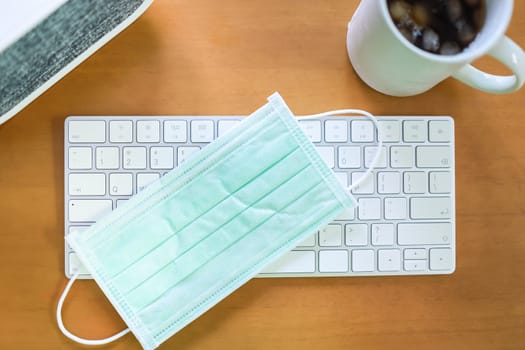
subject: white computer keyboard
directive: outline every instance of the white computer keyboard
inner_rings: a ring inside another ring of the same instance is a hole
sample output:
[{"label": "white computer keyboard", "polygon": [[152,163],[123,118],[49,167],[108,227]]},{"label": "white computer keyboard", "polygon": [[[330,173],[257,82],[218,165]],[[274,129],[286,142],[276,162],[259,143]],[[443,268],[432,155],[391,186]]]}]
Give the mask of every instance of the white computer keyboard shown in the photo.
[{"label": "white computer keyboard", "polygon": [[[296,248],[281,259],[264,270],[259,277],[352,276],[440,274],[452,273],[455,268],[455,220],[454,123],[451,117],[379,117],[384,142],[383,153],[374,176],[352,191],[360,205],[355,209],[346,211],[325,228],[309,237]],[[234,126],[242,117],[177,116],[173,117],[83,117],[68,117],[65,122],[65,233],[85,229],[135,194]],[[357,117],[332,117],[300,121],[300,125],[315,145],[322,157],[344,185],[353,183],[365,172],[375,154],[377,137],[372,121]],[[81,272],[81,278],[89,278],[73,250],[65,244],[65,273],[69,278],[74,270]]]}]

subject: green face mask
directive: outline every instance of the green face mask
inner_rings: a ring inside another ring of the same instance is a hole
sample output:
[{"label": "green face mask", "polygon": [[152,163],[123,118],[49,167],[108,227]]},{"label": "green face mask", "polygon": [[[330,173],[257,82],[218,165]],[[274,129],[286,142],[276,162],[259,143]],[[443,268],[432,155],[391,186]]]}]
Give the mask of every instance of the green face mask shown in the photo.
[{"label": "green face mask", "polygon": [[[86,231],[70,234],[66,238],[92,276],[145,349],[153,349],[256,275],[266,266],[293,248],[302,240],[327,224],[346,208],[354,206],[354,200],[322,160],[279,95],[274,93],[269,99],[269,103],[244,120],[235,128],[203,149],[191,159],[172,171]],[[61,319],[62,303],[74,279],[72,279],[63,294],[57,312],[60,328],[68,337],[86,344],[100,344],[109,342],[125,334],[128,330],[102,341],[91,341],[75,337],[64,328]]]}]

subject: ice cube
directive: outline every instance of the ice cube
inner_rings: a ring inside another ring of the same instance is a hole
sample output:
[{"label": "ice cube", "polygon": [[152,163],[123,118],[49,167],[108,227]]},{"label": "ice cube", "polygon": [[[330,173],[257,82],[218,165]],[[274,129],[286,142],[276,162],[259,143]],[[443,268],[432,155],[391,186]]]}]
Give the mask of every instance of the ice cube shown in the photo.
[{"label": "ice cube", "polygon": [[439,36],[435,31],[430,28],[426,28],[423,33],[422,44],[424,50],[432,52],[436,52],[439,50],[440,46],[440,40]]}]

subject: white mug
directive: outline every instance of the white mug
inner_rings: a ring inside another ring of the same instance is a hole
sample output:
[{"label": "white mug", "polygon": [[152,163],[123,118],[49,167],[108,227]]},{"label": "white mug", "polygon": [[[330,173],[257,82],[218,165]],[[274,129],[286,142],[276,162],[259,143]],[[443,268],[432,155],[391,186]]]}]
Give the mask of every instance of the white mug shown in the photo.
[{"label": "white mug", "polygon": [[[513,0],[484,0],[486,4],[486,17],[483,27],[473,42],[460,53],[453,55],[439,55],[424,51],[411,43],[399,32],[390,16],[386,0],[362,0],[348,25],[347,40],[348,55],[355,70],[362,80],[375,89],[385,94],[396,96],[409,96],[425,92],[443,80],[451,76],[466,84],[483,91],[500,94],[514,92],[523,85],[525,77],[525,55],[522,49],[504,34],[512,16]],[[483,72],[473,67],[470,62],[486,54],[492,56],[508,67],[515,74],[511,76],[498,76]]]}]

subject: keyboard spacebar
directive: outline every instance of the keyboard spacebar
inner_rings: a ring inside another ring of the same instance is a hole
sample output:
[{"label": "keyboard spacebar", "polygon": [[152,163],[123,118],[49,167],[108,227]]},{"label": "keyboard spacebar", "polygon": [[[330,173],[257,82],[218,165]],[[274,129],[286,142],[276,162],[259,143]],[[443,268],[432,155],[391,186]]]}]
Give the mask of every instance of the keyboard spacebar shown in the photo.
[{"label": "keyboard spacebar", "polygon": [[315,271],[315,251],[290,251],[283,256],[275,262],[266,267],[261,273],[306,273]]}]

